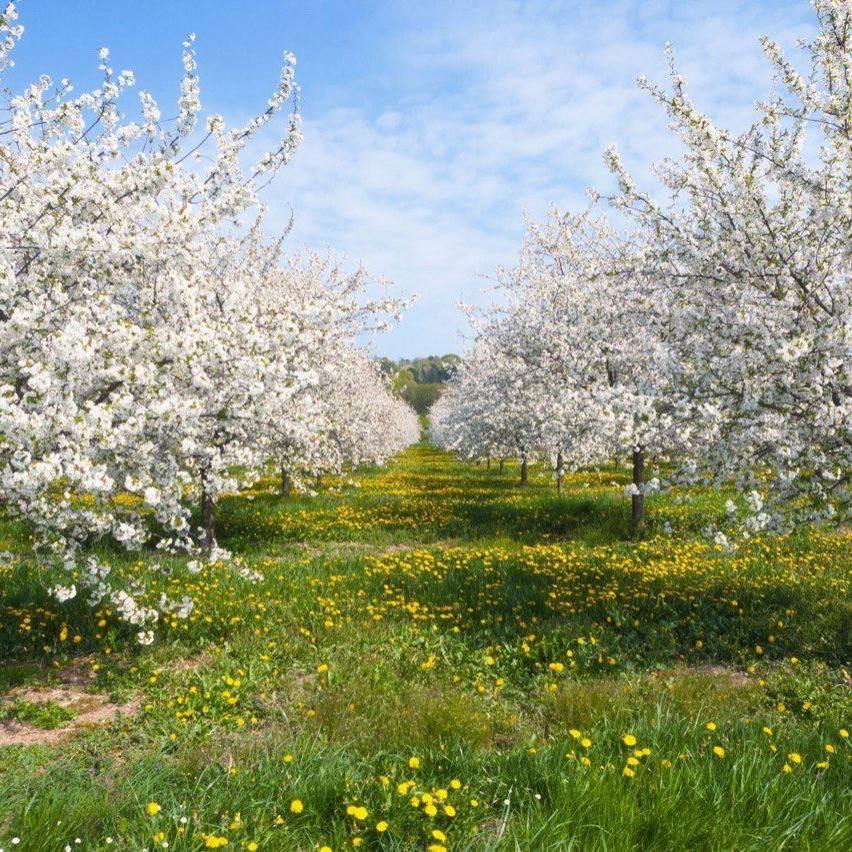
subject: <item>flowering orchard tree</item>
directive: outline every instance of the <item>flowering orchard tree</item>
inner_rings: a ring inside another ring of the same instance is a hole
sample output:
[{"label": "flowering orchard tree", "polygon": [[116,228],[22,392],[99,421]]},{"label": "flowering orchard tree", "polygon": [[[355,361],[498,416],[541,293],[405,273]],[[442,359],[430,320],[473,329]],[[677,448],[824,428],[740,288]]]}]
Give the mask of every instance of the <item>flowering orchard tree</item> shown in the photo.
[{"label": "flowering orchard tree", "polygon": [[430,435],[437,444],[466,458],[517,457],[522,460],[534,458],[538,448],[535,443],[536,425],[523,396],[523,372],[495,348],[485,336],[479,336],[471,351],[464,359],[445,392],[430,410]]},{"label": "flowering orchard tree", "polygon": [[670,203],[662,205],[638,188],[613,149],[606,155],[621,187],[614,204],[631,217],[646,244],[645,279],[658,285],[672,305],[661,332],[681,363],[679,378],[682,394],[689,399],[692,430],[701,446],[693,455],[694,470],[720,482],[734,478],[751,494],[747,523],[752,529],[782,525],[797,517],[822,517],[849,514],[852,467],[852,289],[849,284],[852,261],[852,8],[846,0],[815,0],[820,32],[807,47],[812,67],[803,77],[769,38],[761,40],[785,96],[760,104],[760,119],[740,135],[718,127],[692,104],[682,78],[673,71],[671,91],[639,82],[666,111],[685,152],[680,160],[663,164],[659,174],[671,193]]},{"label": "flowering orchard tree", "polygon": [[[291,392],[284,382],[275,382],[274,392],[260,412],[265,458],[277,458],[282,476],[282,490],[286,492],[294,485],[305,485],[308,477],[364,463],[380,463],[420,437],[415,414],[392,395],[371,361],[357,345],[357,340],[388,327],[408,304],[402,300],[370,295],[377,288],[362,268],[347,274],[333,258],[309,252],[290,259],[283,270],[277,272],[298,301],[297,321],[302,324],[297,338],[305,361],[300,372],[308,378]],[[396,417],[417,427],[402,444],[399,440]],[[385,418],[391,410],[396,413],[393,427]],[[311,348],[306,345],[310,339],[316,343]]]},{"label": "flowering orchard tree", "polygon": [[487,437],[509,428],[514,439],[503,448],[514,454],[523,458],[547,458],[554,464],[559,490],[564,467],[598,463],[619,453],[633,450],[637,479],[631,490],[640,524],[644,483],[641,476],[644,449],[669,450],[677,443],[678,408],[673,390],[674,360],[655,330],[654,318],[667,307],[637,275],[639,250],[628,241],[617,237],[601,218],[588,211],[578,216],[562,216],[555,209],[544,224],[530,223],[518,266],[498,274],[497,289],[503,296],[502,302],[474,323],[477,334],[475,357],[468,359],[440,412],[444,431],[451,423],[455,429],[453,446],[481,455]]},{"label": "flowering orchard tree", "polygon": [[[623,236],[589,214],[561,217],[554,211],[544,225],[531,224],[519,265],[498,278],[506,303],[491,312],[477,329],[477,347],[438,412],[437,434],[449,445],[475,454],[476,443],[512,421],[500,396],[486,391],[492,409],[479,402],[488,370],[505,371],[504,381],[524,398],[524,440],[538,455],[556,455],[556,463],[587,463],[631,447],[634,459],[634,519],[641,521],[645,449],[678,454],[688,480],[701,475],[718,484],[734,479],[750,496],[742,510],[748,531],[787,525],[796,518],[849,516],[852,467],[852,350],[849,277],[852,266],[852,93],[852,9],[842,0],[817,0],[820,34],[808,47],[813,67],[804,79],[770,39],[762,43],[788,96],[761,105],[760,120],[739,136],[715,126],[687,97],[684,80],[674,72],[671,92],[640,82],[666,110],[686,153],[680,160],[664,162],[658,173],[672,195],[665,205],[638,189],[613,148],[605,155],[619,182],[620,194],[611,201],[633,227]],[[807,146],[807,128],[816,128],[819,145]]]},{"label": "flowering orchard tree", "polygon": [[331,426],[324,435],[326,449],[322,457],[326,460],[322,469],[336,472],[363,464],[381,464],[403,448],[419,440],[420,427],[417,415],[407,403],[392,393],[375,360],[360,350],[353,348],[343,354],[337,374],[331,382],[332,391],[328,398],[328,407],[333,414],[327,419]]},{"label": "flowering orchard tree", "polygon": [[633,498],[635,523],[643,523],[644,451],[667,452],[682,446],[681,428],[685,416],[676,381],[678,363],[658,330],[661,318],[666,317],[670,306],[641,275],[643,246],[617,233],[590,209],[576,216],[560,214],[554,209],[544,224],[531,223],[519,266],[503,281],[516,308],[505,344],[519,347],[525,364],[542,375],[541,391],[553,413],[550,455],[556,454],[556,467],[594,464],[614,455],[632,453],[634,466]]},{"label": "flowering orchard tree", "polygon": [[[152,517],[166,530],[157,543],[167,551],[196,549],[198,542],[216,558],[212,510],[218,493],[253,476],[268,457],[267,426],[272,416],[288,420],[291,434],[310,431],[312,412],[296,403],[304,396],[323,394],[314,366],[325,359],[336,322],[351,336],[365,310],[332,288],[307,294],[299,278],[279,269],[280,244],[262,239],[258,192],[290,158],[301,140],[293,57],[288,53],[276,88],[263,111],[240,128],[230,128],[215,114],[199,129],[200,102],[193,38],[184,42],[184,71],[176,120],[165,122],[153,97],[141,91],[137,117],[128,120],[120,110],[134,81],[131,71],[114,72],[107,50],[100,50],[102,83],[93,91],[75,95],[71,82],[43,77],[7,100],[0,136],[0,499],[35,530],[37,550],[57,581],[53,591],[64,600],[85,589],[92,603],[109,598],[122,617],[139,626],[141,641],[150,641],[158,609],[143,604],[139,581],[81,553],[83,544],[107,535],[133,549],[148,541]],[[255,162],[245,163],[246,145],[290,104],[294,105],[277,144]],[[0,15],[0,74],[8,68],[21,31],[12,3]],[[202,498],[202,530],[192,530],[187,494]],[[160,608],[186,610],[186,605],[163,601]]]},{"label": "flowering orchard tree", "polygon": [[[187,511],[181,500],[188,470],[168,449],[180,444],[183,457],[199,456],[195,425],[205,412],[204,400],[187,400],[186,379],[202,390],[212,379],[205,370],[218,348],[231,349],[223,339],[221,316],[210,308],[234,281],[218,282],[215,265],[232,240],[221,233],[255,204],[257,188],[286,163],[300,140],[298,113],[293,111],[278,147],[244,170],[237,162],[249,139],[295,96],[294,58],[287,54],[280,81],[264,112],[240,129],[228,130],[219,116],[210,116],[205,130],[190,142],[200,111],[193,39],[184,42],[184,73],[176,122],[167,128],[151,95],[141,92],[139,120],[125,120],[118,106],[135,79],[128,70],[115,74],[106,49],[100,51],[103,81],[95,91],[74,95],[71,83],[43,77],[7,102],[0,140],[0,487],[5,503],[35,527],[41,549],[67,570],[73,583],[62,588],[87,587],[95,601],[110,593],[126,618],[142,626],[157,614],[136,608],[130,580],[108,577],[109,568],[90,558],[81,564],[76,556],[81,542],[107,534],[133,548],[146,539],[146,514],[137,504],[115,498],[124,490],[138,493],[147,509],[173,533],[165,545],[190,542]],[[21,31],[11,3],[0,18],[0,68],[6,69]],[[207,141],[214,143],[206,170],[187,168],[187,161]]]}]

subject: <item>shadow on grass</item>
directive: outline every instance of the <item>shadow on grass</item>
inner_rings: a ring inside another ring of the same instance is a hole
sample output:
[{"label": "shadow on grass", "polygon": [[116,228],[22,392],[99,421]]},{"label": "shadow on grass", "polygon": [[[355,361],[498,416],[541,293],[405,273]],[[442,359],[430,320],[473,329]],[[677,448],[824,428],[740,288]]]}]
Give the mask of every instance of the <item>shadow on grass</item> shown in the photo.
[{"label": "shadow on grass", "polygon": [[245,556],[258,551],[268,552],[294,542],[365,541],[380,546],[410,543],[429,544],[449,539],[510,539],[521,543],[579,541],[592,545],[628,541],[635,538],[629,515],[629,504],[616,498],[522,492],[498,479],[494,484],[469,479],[455,484],[460,493],[448,497],[425,488],[412,497],[391,495],[329,495],[284,498],[272,493],[255,496],[251,502],[237,496],[221,501],[216,536],[223,547]]},{"label": "shadow on grass", "polygon": [[634,536],[626,507],[615,501],[569,496],[537,496],[524,503],[507,504],[499,502],[463,503],[455,507],[455,517],[442,527],[440,534],[447,537],[494,538],[507,538],[525,543],[564,541],[580,541],[590,544],[610,543],[628,540]]}]

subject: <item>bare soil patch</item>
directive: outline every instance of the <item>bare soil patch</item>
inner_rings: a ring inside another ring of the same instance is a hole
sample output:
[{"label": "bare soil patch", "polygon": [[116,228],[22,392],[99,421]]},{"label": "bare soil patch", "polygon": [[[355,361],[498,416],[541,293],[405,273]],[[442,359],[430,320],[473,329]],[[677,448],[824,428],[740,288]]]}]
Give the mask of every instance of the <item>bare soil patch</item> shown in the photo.
[{"label": "bare soil patch", "polygon": [[133,716],[138,712],[140,704],[139,698],[120,704],[113,703],[106,695],[90,693],[73,684],[56,687],[30,687],[14,689],[6,697],[6,701],[22,700],[32,704],[49,703],[58,705],[74,713],[74,718],[56,728],[46,729],[14,719],[0,720],[0,747],[11,745],[53,745],[66,741],[79,731],[107,725],[123,716]]}]

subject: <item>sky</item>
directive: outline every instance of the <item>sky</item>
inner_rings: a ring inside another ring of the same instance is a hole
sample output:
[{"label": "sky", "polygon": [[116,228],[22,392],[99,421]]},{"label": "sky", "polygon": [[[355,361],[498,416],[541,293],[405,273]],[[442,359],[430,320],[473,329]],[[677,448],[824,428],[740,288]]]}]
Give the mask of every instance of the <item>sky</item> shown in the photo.
[{"label": "sky", "polygon": [[[20,21],[26,28],[8,84],[15,90],[43,73],[72,79],[78,91],[98,85],[97,48],[108,45],[114,68],[134,70],[138,88],[152,91],[167,114],[176,101],[181,72],[181,42],[188,32],[196,32],[203,107],[236,123],[263,109],[277,79],[284,49],[296,53],[305,142],[264,195],[271,231],[295,220],[288,244],[335,251],[352,267],[363,265],[374,277],[392,280],[395,294],[420,296],[399,325],[372,342],[376,354],[410,357],[463,351],[466,325],[457,303],[486,304],[488,283],[498,266],[513,264],[524,236],[524,216],[542,217],[553,202],[563,210],[585,204],[586,188],[614,189],[600,154],[614,142],[640,184],[653,188],[652,164],[678,151],[667,131],[665,116],[635,84],[638,74],[663,84],[667,79],[664,45],[670,41],[697,105],[725,127],[742,128],[750,121],[754,101],[771,92],[770,72],[757,38],[768,33],[796,57],[795,39],[814,34],[814,17],[807,0],[430,0],[384,0],[251,0],[247,2],[168,0],[19,0]],[[257,139],[258,151],[273,147],[272,137]]]}]

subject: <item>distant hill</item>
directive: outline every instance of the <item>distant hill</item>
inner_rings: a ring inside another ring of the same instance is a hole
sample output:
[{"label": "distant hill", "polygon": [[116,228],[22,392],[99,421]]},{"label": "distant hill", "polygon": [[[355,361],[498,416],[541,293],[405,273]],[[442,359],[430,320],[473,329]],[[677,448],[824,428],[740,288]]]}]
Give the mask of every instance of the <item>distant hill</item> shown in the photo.
[{"label": "distant hill", "polygon": [[394,360],[389,358],[380,358],[380,365],[383,373],[391,378],[393,389],[399,396],[408,401],[419,414],[425,414],[441,393],[445,385],[461,360],[455,353],[439,356],[428,356],[419,358]]}]

